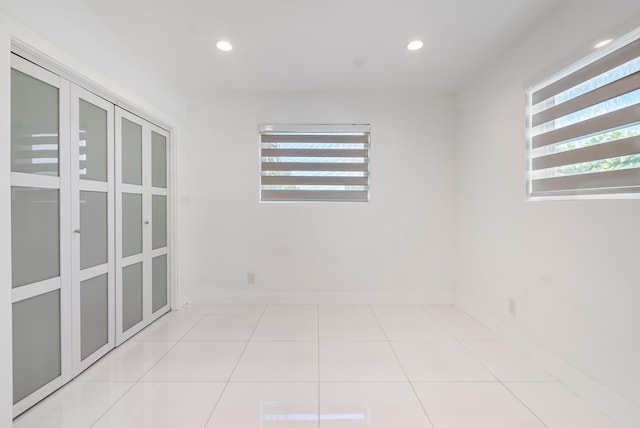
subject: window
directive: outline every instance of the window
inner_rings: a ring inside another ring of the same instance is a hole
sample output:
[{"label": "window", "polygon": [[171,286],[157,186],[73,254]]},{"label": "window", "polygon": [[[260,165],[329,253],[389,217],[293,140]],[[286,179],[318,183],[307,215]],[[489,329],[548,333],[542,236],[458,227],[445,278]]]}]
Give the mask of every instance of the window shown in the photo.
[{"label": "window", "polygon": [[529,94],[529,197],[601,196],[606,195],[640,194],[640,33],[630,42],[620,43],[598,58],[557,78],[533,88]]},{"label": "window", "polygon": [[260,197],[262,202],[367,202],[369,198],[369,162],[370,138],[369,125],[263,125],[259,127],[260,135],[261,176]]}]

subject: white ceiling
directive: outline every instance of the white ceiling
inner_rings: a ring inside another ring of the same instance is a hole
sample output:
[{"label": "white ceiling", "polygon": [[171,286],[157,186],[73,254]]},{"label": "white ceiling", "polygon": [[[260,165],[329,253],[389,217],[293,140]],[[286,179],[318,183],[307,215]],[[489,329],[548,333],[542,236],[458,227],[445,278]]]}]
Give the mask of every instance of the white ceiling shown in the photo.
[{"label": "white ceiling", "polygon": [[[462,86],[466,79],[484,68],[562,0],[217,0],[83,0],[82,4],[122,37],[147,62],[160,69],[181,89],[187,91],[245,91],[408,90],[454,91]],[[216,50],[212,43],[218,39],[226,39],[233,43],[233,52],[225,53]],[[424,40],[426,46],[418,52],[409,52],[404,46],[415,37]]]}]

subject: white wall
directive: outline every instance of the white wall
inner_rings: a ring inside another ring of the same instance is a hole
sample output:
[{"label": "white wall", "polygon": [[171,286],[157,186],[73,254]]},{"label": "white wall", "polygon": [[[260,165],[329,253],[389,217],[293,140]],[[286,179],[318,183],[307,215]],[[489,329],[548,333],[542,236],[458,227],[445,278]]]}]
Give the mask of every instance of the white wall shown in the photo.
[{"label": "white wall", "polygon": [[[544,21],[535,31],[519,43],[490,71],[459,94],[459,161],[457,265],[456,298],[461,306],[479,308],[507,324],[635,406],[640,406],[640,282],[637,271],[640,236],[640,200],[563,201],[525,202],[525,97],[522,83],[530,78],[555,69],[558,65],[586,52],[602,36],[617,36],[630,28],[626,21],[638,23],[639,2],[632,1],[591,2],[582,0],[558,9],[555,17]],[[516,317],[508,314],[508,301],[512,297],[516,303]]]},{"label": "white wall", "polygon": [[[373,301],[452,302],[454,212],[453,203],[454,179],[454,123],[451,97],[446,95],[400,94],[395,95],[347,93],[230,93],[191,96],[188,101],[188,135],[180,153],[181,186],[180,191],[181,283],[192,301],[279,302],[362,302]],[[358,204],[259,204],[259,159],[257,126],[261,123],[370,123],[372,127],[371,170],[371,202]],[[256,272],[256,286],[247,285],[248,271]]]},{"label": "white wall", "polygon": [[[179,91],[171,86],[162,76],[137,59],[124,42],[85,12],[79,4],[72,0],[49,1],[45,0],[32,0],[28,1],[0,0],[0,140],[4,148],[0,151],[0,236],[10,237],[10,120],[10,45],[12,37],[20,40],[99,85],[109,89],[131,103],[147,111],[164,122],[176,127],[172,137],[177,145],[176,136],[181,128],[185,113],[185,102]],[[11,251],[10,240],[3,238],[0,242],[0,304],[0,344],[11,344]],[[12,415],[11,346],[2,346],[0,352],[0,426],[10,426]]]}]

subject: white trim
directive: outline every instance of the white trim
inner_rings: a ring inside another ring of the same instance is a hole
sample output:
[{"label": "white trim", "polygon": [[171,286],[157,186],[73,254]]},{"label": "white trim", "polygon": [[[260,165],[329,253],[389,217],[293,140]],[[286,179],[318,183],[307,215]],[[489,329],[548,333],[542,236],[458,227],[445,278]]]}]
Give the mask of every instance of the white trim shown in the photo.
[{"label": "white trim", "polygon": [[258,132],[262,133],[277,132],[320,132],[369,133],[371,129],[371,124],[290,124],[281,123],[277,124],[258,124]]},{"label": "white trim", "polygon": [[139,253],[134,255],[121,258],[122,268],[127,267],[134,264],[140,263],[144,261],[144,255],[143,253]]},{"label": "white trim", "polygon": [[54,277],[56,278],[49,279],[11,289],[12,300],[12,304],[53,291],[57,290],[61,288],[61,277]]},{"label": "white trim", "polygon": [[604,387],[575,367],[539,345],[518,331],[490,315],[477,305],[473,298],[460,293],[455,293],[455,306],[472,316],[495,332],[510,344],[522,352],[532,357],[545,370],[550,374],[611,418],[616,422],[616,426],[632,428],[637,427],[637,423],[640,419],[640,409]]},{"label": "white trim", "polygon": [[110,274],[111,269],[110,268],[110,263],[106,263],[104,264],[95,266],[88,268],[83,269],[77,272],[77,278],[80,283],[93,278],[106,274]]},{"label": "white trim", "polygon": [[121,200],[123,191],[122,186],[122,152],[121,148],[122,140],[122,128],[121,111],[116,106],[115,111],[114,126],[115,130],[114,141],[114,156],[115,184],[115,199],[114,203],[115,215],[115,310],[115,345],[117,346],[126,340],[122,331],[123,326],[122,319],[122,271],[124,264],[122,257],[122,213]]},{"label": "white trim", "polygon": [[167,198],[167,221],[168,229],[167,244],[169,248],[167,265],[168,269],[167,277],[169,282],[169,293],[168,300],[170,308],[176,310],[186,303],[182,301],[183,299],[179,291],[178,282],[178,232],[177,234],[178,221],[177,198],[176,198],[178,186],[176,170],[178,166],[177,155],[178,157],[178,151],[175,143],[177,130],[169,134],[167,141],[168,149],[167,158],[167,179],[168,193]]},{"label": "white trim", "polygon": [[17,187],[25,187],[49,189],[60,189],[60,178],[53,176],[39,175],[23,173],[11,172],[11,185]]},{"label": "white trim", "polygon": [[[78,191],[84,191],[97,192],[108,193],[110,187],[108,182],[103,182],[88,180],[80,179],[78,185]],[[110,152],[113,150],[108,150],[108,156],[110,156]],[[112,170],[111,166],[109,169]]]},{"label": "white trim", "polygon": [[60,103],[59,112],[59,160],[60,194],[60,275],[62,281],[60,296],[61,333],[61,361],[62,379],[65,384],[73,377],[73,305],[72,298],[73,294],[72,283],[72,240],[74,233],[72,227],[71,166],[71,149],[70,144],[64,144],[71,141],[70,85],[68,81],[61,79],[59,99]]},{"label": "white trim", "polygon": [[169,191],[167,189],[161,188],[152,187],[151,190],[151,194],[154,196],[167,196],[169,195]]},{"label": "white trim", "polygon": [[121,193],[139,194],[143,194],[144,190],[142,185],[137,185],[121,183],[119,185]]},{"label": "white trim", "polygon": [[152,247],[152,197],[151,193],[152,169],[152,161],[151,157],[152,149],[151,145],[152,141],[151,127],[148,122],[143,121],[142,126],[142,182],[143,186],[142,203],[142,217],[143,221],[142,230],[143,240],[142,244],[144,259],[142,268],[143,272],[143,324],[148,326],[152,312],[152,265],[150,255]]},{"label": "white trim", "polygon": [[151,250],[151,259],[164,255],[168,255],[168,247],[162,247],[160,248]]}]

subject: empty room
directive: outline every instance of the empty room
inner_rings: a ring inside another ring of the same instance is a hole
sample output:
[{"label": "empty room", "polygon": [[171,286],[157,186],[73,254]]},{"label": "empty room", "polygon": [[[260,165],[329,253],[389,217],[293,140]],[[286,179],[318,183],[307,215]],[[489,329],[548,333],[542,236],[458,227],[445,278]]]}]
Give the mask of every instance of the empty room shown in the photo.
[{"label": "empty room", "polygon": [[640,282],[636,270],[640,230],[640,3],[635,0],[345,0],[236,0],[0,0],[0,331],[0,427],[359,428],[638,428],[640,421]]}]

